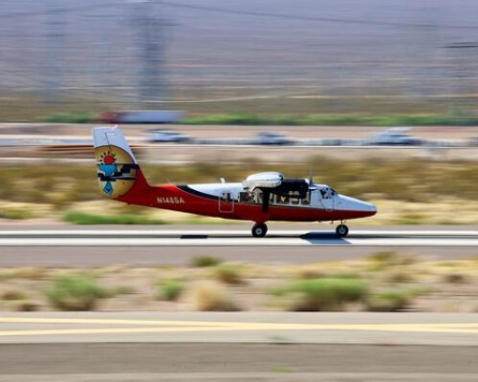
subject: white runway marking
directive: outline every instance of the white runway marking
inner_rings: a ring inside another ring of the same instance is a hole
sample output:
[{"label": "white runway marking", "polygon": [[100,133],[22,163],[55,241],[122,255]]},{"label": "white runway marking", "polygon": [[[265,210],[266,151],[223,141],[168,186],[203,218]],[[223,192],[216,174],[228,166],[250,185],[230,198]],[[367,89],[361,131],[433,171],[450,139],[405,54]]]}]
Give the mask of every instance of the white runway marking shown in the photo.
[{"label": "white runway marking", "polygon": [[351,246],[425,246],[429,247],[440,246],[462,246],[473,247],[478,246],[478,231],[446,231],[442,230],[434,231],[422,231],[408,230],[404,231],[360,230],[354,231],[346,238],[339,238],[331,231],[273,230],[272,229],[266,238],[253,238],[248,230],[163,230],[109,230],[46,230],[0,231],[0,246]]}]

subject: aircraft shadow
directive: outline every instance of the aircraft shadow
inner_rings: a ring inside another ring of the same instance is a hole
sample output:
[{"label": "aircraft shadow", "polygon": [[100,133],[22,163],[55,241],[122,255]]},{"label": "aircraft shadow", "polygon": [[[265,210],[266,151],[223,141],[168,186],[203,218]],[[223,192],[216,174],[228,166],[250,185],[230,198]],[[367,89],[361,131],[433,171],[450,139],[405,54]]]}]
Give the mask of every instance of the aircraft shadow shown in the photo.
[{"label": "aircraft shadow", "polygon": [[[279,235],[271,234],[267,235],[266,239],[270,240],[275,238],[279,239],[294,238],[303,239],[301,240],[307,241],[312,244],[331,244],[338,245],[336,244],[351,245],[345,238],[341,238],[337,237],[335,233],[329,232],[310,232],[300,235]],[[247,234],[242,235],[214,234],[183,234],[185,235],[180,235],[179,239],[188,240],[201,240],[213,238],[230,239],[252,239],[251,235]]]}]

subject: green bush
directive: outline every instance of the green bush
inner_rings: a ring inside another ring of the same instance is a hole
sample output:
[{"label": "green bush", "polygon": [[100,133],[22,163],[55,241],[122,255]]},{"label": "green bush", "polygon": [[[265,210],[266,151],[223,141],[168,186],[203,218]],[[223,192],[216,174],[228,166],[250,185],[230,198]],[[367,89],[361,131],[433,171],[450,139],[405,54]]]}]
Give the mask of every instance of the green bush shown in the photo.
[{"label": "green bush", "polygon": [[163,220],[156,219],[152,219],[144,216],[138,215],[120,214],[122,215],[96,215],[87,213],[79,212],[67,212],[63,217],[64,221],[69,223],[83,225],[107,225],[111,224],[128,225],[147,225],[156,224],[154,225],[164,224]]},{"label": "green bush", "polygon": [[409,292],[405,291],[387,291],[372,295],[367,299],[366,306],[369,311],[386,312],[392,312],[404,310],[410,304],[413,294]]},{"label": "green bush", "polygon": [[344,114],[316,114],[302,115],[298,114],[260,115],[243,112],[238,113],[216,114],[200,115],[188,118],[181,122],[185,124],[200,125],[295,125],[357,125],[380,126],[425,126],[429,125],[433,126],[437,125],[452,126],[469,126],[478,124],[478,117],[474,116],[441,115],[429,114],[378,115]]},{"label": "green bush", "polygon": [[41,118],[41,122],[58,123],[92,123],[96,121],[95,117],[92,113],[86,112],[73,112],[69,113],[60,113]]},{"label": "green bush", "polygon": [[179,280],[168,280],[163,282],[158,285],[157,298],[162,300],[171,301],[175,301],[179,299],[184,290],[184,283]]},{"label": "green bush", "polygon": [[209,267],[218,265],[222,263],[222,259],[212,256],[196,256],[192,258],[191,263],[190,263],[192,267]]},{"label": "green bush", "polygon": [[66,311],[85,311],[94,310],[99,298],[100,299],[108,296],[107,290],[98,285],[94,279],[90,277],[81,275],[74,275],[70,276],[65,276],[57,278],[46,292],[46,296],[50,302],[55,308]]},{"label": "green bush", "polygon": [[213,275],[215,279],[224,283],[231,284],[239,284],[243,282],[242,273],[240,266],[233,264],[223,263],[214,267],[213,271]]},{"label": "green bush", "polygon": [[361,301],[366,297],[368,288],[366,283],[360,280],[352,279],[345,279],[324,278],[312,280],[300,280],[294,281],[287,286],[275,290],[274,293],[279,296],[286,297],[289,301],[289,309],[295,311],[314,311],[337,310],[341,309],[345,303]]}]

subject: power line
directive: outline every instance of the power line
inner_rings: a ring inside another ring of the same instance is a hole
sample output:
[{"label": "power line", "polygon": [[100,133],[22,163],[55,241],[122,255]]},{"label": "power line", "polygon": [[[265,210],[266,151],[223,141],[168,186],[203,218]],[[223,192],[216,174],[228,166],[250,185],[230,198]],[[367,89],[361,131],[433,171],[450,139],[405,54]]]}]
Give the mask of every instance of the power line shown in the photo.
[{"label": "power line", "polygon": [[0,19],[8,19],[25,18],[37,16],[43,16],[49,14],[57,14],[79,12],[106,8],[117,7],[123,4],[116,2],[114,3],[108,3],[93,5],[73,7],[63,8],[54,8],[47,11],[23,12],[16,12],[4,14],[0,14]]},{"label": "power line", "polygon": [[333,18],[286,14],[251,11],[247,11],[237,10],[215,7],[197,5],[181,3],[175,3],[161,0],[157,2],[166,6],[178,8],[192,9],[200,11],[248,16],[274,18],[303,21],[316,22],[338,23],[345,24],[372,25],[394,27],[421,28],[461,29],[478,29],[478,26],[462,25],[446,25],[423,23],[404,23],[354,19],[340,18]]}]

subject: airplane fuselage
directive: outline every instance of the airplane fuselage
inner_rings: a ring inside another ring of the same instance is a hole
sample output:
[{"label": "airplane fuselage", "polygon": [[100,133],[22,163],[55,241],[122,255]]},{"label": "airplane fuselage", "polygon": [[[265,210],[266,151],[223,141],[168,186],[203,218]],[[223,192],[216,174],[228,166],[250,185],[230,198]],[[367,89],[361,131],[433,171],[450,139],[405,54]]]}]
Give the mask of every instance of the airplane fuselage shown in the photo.
[{"label": "airplane fuselage", "polygon": [[136,204],[165,209],[227,219],[253,221],[257,223],[263,223],[269,221],[339,221],[366,217],[375,215],[376,209],[374,205],[360,200],[336,193],[327,186],[323,185],[313,185],[306,198],[298,198],[281,196],[271,193],[268,211],[263,211],[263,200],[264,194],[259,192],[249,192],[244,189],[242,183],[216,183],[214,184],[177,185],[165,185],[153,187],[139,194],[133,195],[126,195],[118,199],[127,203]]}]

